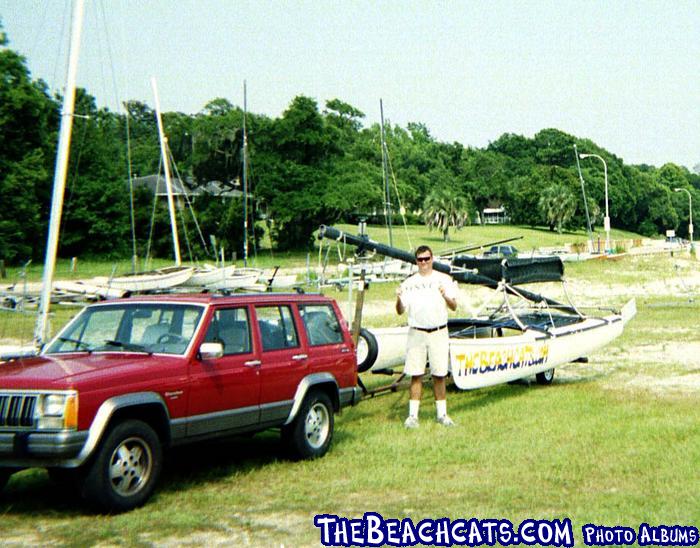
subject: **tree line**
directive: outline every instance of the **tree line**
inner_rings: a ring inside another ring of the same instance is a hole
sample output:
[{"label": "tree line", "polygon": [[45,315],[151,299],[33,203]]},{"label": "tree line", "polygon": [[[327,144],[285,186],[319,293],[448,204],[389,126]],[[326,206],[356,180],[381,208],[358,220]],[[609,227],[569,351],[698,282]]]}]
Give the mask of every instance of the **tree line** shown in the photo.
[{"label": "tree line", "polygon": [[[586,198],[585,204],[574,150],[602,156],[607,162],[611,225],[652,237],[670,228],[687,237],[688,195],[675,189],[687,189],[695,199],[700,195],[700,175],[670,162],[662,166],[632,165],[588,139],[579,138],[556,129],[543,129],[531,138],[507,132],[484,148],[438,141],[423,123],[410,123],[405,127],[387,124],[385,131],[393,222],[424,222],[439,227],[447,238],[449,227],[475,221],[484,208],[504,206],[513,224],[544,226],[560,231],[587,227],[586,208],[593,229],[602,225],[605,192],[603,164],[595,159],[580,160]],[[298,95],[278,118],[247,112],[248,171],[250,244],[255,246],[266,226],[277,250],[308,248],[317,225],[354,221],[363,216],[383,223],[386,205],[380,125],[365,123],[365,113],[337,98],[321,106],[312,98]],[[143,256],[148,242],[153,255],[169,256],[171,243],[167,209],[142,187],[129,193],[129,177],[157,174],[162,167],[154,110],[142,102],[127,101],[123,113],[101,108],[86,90],[78,89],[60,245],[61,256],[128,257],[132,252],[132,231],[137,243],[136,253]],[[7,46],[8,42],[0,27],[0,209],[0,258],[11,264],[42,257],[50,202],[61,98],[51,95],[45,82],[31,78],[25,59]],[[228,189],[241,189],[244,112],[225,98],[212,99],[198,114],[163,113],[164,124],[175,170],[194,190],[216,180]],[[213,235],[227,251],[241,253],[243,245],[243,204],[240,197],[228,198],[205,194],[197,196],[193,206],[205,241],[198,241],[194,223],[185,211],[179,216],[195,259],[203,259],[209,251],[208,235]]]}]

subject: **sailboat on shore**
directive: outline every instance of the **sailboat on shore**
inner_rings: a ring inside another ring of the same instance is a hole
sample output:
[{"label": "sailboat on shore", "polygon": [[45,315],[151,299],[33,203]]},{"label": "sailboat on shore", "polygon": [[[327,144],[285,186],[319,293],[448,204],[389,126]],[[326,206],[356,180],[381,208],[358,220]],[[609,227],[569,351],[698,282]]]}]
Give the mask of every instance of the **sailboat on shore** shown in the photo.
[{"label": "sailboat on shore", "polygon": [[155,101],[155,110],[160,146],[171,227],[174,258],[175,265],[148,271],[131,273],[115,277],[97,277],[90,280],[91,284],[122,290],[130,293],[166,290],[186,283],[195,272],[195,268],[182,266],[172,183],[167,143],[163,127],[159,98],[156,79],[152,76],[151,83]]},{"label": "sailboat on shore", "polygon": [[[546,282],[564,282],[564,265],[559,257],[521,259],[481,258],[461,255],[448,264],[436,260],[433,265],[434,269],[449,275],[457,282],[484,286],[494,290],[501,303],[489,314],[475,317],[450,319],[444,327],[448,329],[451,371],[455,386],[464,390],[486,387],[532,376],[541,384],[551,384],[556,366],[571,362],[586,361],[588,355],[621,335],[625,325],[637,314],[634,298],[617,311],[606,310],[603,315],[586,315],[571,303],[561,303],[525,289],[522,285]],[[384,371],[404,363],[408,327],[363,329],[357,352],[358,371]],[[320,226],[319,237],[340,241],[415,265],[415,257],[412,253],[376,242],[366,237],[357,237],[328,226]]]}]

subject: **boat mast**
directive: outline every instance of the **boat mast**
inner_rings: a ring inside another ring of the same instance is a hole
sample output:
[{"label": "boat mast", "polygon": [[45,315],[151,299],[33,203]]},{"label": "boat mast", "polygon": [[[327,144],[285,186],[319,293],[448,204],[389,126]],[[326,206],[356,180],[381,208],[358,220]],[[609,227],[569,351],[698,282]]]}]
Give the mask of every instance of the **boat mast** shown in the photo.
[{"label": "boat mast", "polygon": [[246,129],[247,107],[247,94],[246,81],[244,80],[243,88],[244,94],[243,133],[242,164],[243,192],[243,202],[244,218],[243,223],[244,233],[243,252],[244,266],[247,266],[248,252],[248,216],[247,205],[248,199],[247,176],[247,133]]},{"label": "boat mast", "polygon": [[42,346],[47,340],[49,335],[49,313],[53,278],[55,270],[57,252],[70,148],[75,101],[75,95],[77,72],[84,8],[84,0],[76,0],[73,8],[69,58],[61,117],[58,146],[55,167],[52,199],[43,276],[39,313],[35,330],[35,341],[38,346]]},{"label": "boat mast", "polygon": [[[157,85],[155,77],[151,77],[151,82],[155,100],[155,106],[157,123],[164,170],[172,234],[175,260],[176,266],[181,266],[181,260],[177,227],[177,223],[175,211],[169,162],[169,157],[167,151],[167,139],[164,134]],[[157,181],[156,183],[156,191],[157,189]]]},{"label": "boat mast", "polygon": [[388,152],[386,148],[385,130],[384,125],[383,104],[380,98],[381,137],[382,160],[383,170],[383,175],[385,195],[385,217],[388,229],[389,245],[393,247],[392,224],[392,215],[389,178],[388,169]]}]

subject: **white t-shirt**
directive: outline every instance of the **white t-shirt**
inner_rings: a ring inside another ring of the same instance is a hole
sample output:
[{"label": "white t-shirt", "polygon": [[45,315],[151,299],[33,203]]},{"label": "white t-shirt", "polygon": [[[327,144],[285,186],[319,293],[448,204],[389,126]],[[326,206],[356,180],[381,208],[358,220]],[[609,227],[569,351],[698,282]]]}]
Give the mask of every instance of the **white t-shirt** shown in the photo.
[{"label": "white t-shirt", "polygon": [[408,314],[408,326],[428,329],[444,325],[448,319],[448,310],[445,300],[440,292],[440,286],[444,287],[445,295],[450,298],[455,299],[457,294],[457,284],[448,274],[433,270],[429,275],[424,276],[419,273],[414,274],[401,283],[401,300]]}]

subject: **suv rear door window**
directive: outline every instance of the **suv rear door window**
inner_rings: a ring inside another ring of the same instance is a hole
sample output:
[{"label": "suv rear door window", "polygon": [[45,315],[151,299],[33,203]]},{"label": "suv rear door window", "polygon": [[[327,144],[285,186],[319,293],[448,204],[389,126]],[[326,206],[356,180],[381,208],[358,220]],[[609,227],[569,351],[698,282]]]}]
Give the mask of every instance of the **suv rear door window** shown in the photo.
[{"label": "suv rear door window", "polygon": [[261,337],[263,351],[276,350],[297,347],[299,343],[291,309],[289,306],[264,306],[255,308]]},{"label": "suv rear door window", "polygon": [[220,342],[224,348],[224,355],[247,353],[251,351],[250,326],[246,307],[237,307],[239,308],[219,309],[215,311],[205,337],[205,342]]},{"label": "suv rear door window", "polygon": [[301,308],[301,312],[310,346],[317,346],[329,344],[343,343],[343,333],[333,307],[329,305],[307,305]]}]

